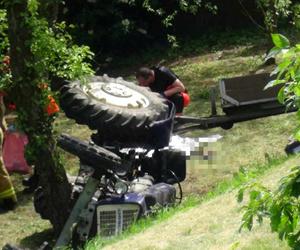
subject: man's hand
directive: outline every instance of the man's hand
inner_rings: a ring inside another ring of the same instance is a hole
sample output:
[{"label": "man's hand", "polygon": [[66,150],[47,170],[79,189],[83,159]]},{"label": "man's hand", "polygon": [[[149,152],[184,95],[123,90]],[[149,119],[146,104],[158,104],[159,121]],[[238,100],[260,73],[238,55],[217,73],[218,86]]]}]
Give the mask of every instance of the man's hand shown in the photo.
[{"label": "man's hand", "polygon": [[184,92],[185,90],[185,88],[182,82],[178,79],[176,79],[169,87],[165,92],[164,90],[164,96],[169,97],[177,93]]}]

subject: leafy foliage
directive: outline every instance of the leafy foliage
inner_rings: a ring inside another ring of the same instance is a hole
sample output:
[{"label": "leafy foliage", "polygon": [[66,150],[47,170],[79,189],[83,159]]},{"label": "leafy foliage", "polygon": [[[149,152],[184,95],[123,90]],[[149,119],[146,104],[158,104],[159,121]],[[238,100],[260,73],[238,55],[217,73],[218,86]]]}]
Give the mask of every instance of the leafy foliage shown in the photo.
[{"label": "leafy foliage", "polygon": [[45,70],[55,75],[65,79],[73,80],[85,75],[90,75],[94,73],[89,62],[92,58],[93,54],[87,46],[80,46],[72,44],[72,38],[66,31],[66,26],[64,22],[60,23],[56,23],[53,27],[49,28],[48,23],[45,19],[33,18],[30,21],[30,25],[33,31],[33,41],[31,46],[31,50],[35,58],[35,62],[33,66],[40,75],[41,81],[45,75]]},{"label": "leafy foliage", "polygon": [[176,46],[174,23],[180,14],[188,14],[195,15],[200,9],[204,9],[214,13],[217,11],[216,6],[209,0],[193,0],[189,1],[183,0],[169,1],[147,0],[115,0],[111,1],[92,1],[82,2],[66,1],[64,11],[64,16],[69,23],[73,23],[77,26],[73,31],[80,43],[89,43],[93,48],[112,49],[119,48],[140,47],[146,43],[160,42],[168,40],[170,44]]},{"label": "leafy foliage", "polygon": [[281,240],[286,240],[290,246],[296,249],[300,248],[300,222],[299,218],[300,212],[300,167],[294,167],[289,175],[281,179],[278,189],[273,192],[258,183],[252,183],[245,186],[239,190],[238,197],[240,203],[243,199],[245,190],[250,190],[248,194],[249,196],[249,201],[247,205],[242,208],[245,210],[242,220],[242,224],[240,229],[245,228],[251,230],[253,226],[255,217],[257,222],[261,224],[264,218],[270,218],[270,225],[273,232],[277,232]]},{"label": "leafy foliage", "polygon": [[51,27],[49,24],[47,19],[39,14],[39,0],[30,0],[28,4],[29,15],[25,19],[28,26],[32,31],[31,51],[34,56],[34,65],[32,65],[39,74],[41,79],[49,72],[55,75],[66,79],[73,80],[84,75],[89,75],[93,74],[90,63],[86,61],[92,59],[93,54],[87,46],[78,46],[73,44],[71,36],[66,31],[66,25],[64,22],[58,23],[54,23]]},{"label": "leafy foliage", "polygon": [[[40,147],[49,139],[47,139],[52,133],[52,123],[56,117],[55,114],[47,114],[47,108],[54,100],[52,96],[56,97],[57,94],[52,92],[50,88],[49,74],[69,80],[77,79],[94,73],[89,62],[92,58],[93,54],[87,46],[78,46],[73,44],[71,36],[66,31],[66,27],[65,23],[57,23],[52,26],[49,25],[48,21],[39,15],[39,1],[32,0],[28,2],[28,12],[24,13],[24,26],[31,30],[32,38],[27,41],[34,59],[27,62],[27,67],[32,69],[35,73],[35,79],[31,80],[33,88],[37,90],[36,95],[32,94],[32,102],[41,107],[45,112],[40,118],[41,125],[39,131],[40,135],[35,137],[36,139],[34,143],[30,143],[26,151],[28,159],[35,155],[35,149]],[[4,38],[0,44],[2,49],[1,54],[3,63],[0,64],[0,89],[9,93],[14,89],[16,82],[12,80],[12,75],[9,66],[9,56],[8,58],[9,45],[7,35],[8,24],[7,23],[5,10],[0,10],[0,33]],[[28,134],[35,133],[36,128],[31,128],[26,121],[30,116],[31,110],[26,110],[26,107],[17,107],[18,117],[18,124],[20,128]],[[17,101],[18,97],[14,95],[14,90],[9,97]]]},{"label": "leafy foliage", "polygon": [[8,27],[7,22],[6,11],[0,9],[0,89],[3,89],[6,85],[10,83],[11,75],[9,68],[8,69],[9,59],[4,55],[6,55],[8,47],[8,40],[7,35]]},{"label": "leafy foliage", "polygon": [[7,30],[8,28],[6,18],[6,11],[2,9],[0,9],[0,55],[3,55],[8,46]]},{"label": "leafy foliage", "polygon": [[[94,73],[88,60],[92,59],[93,54],[87,46],[78,46],[73,44],[71,36],[66,31],[66,27],[65,23],[57,23],[51,26],[49,24],[47,20],[39,15],[38,9],[39,3],[38,1],[31,0],[28,6],[29,11],[25,17],[26,26],[29,27],[32,32],[32,39],[29,41],[32,55],[33,53],[33,61],[27,62],[27,67],[32,68],[36,74],[36,79],[33,79],[32,84],[41,91],[36,92],[41,94],[36,96],[37,100],[32,100],[35,102],[43,109],[48,106],[52,96],[56,96],[58,94],[52,92],[49,86],[49,74],[69,80],[77,79]],[[44,114],[40,119],[42,124],[44,120],[43,130],[41,128],[40,134],[35,137],[34,143],[31,143],[26,149],[26,155],[28,160],[34,160],[39,147],[43,147],[43,144],[47,143],[48,138],[52,133],[52,123],[56,117],[55,114],[50,115],[44,112]],[[35,129],[27,126],[25,121],[30,114],[30,110],[23,109],[18,111],[19,123],[24,131],[30,134],[35,132],[29,129]]]},{"label": "leafy foliage", "polygon": [[[88,47],[74,45],[71,36],[67,33],[65,24],[53,22],[52,16],[47,16],[46,10],[51,7],[56,8],[59,0],[40,1],[36,0],[15,0],[11,1],[1,0],[0,5],[6,7],[8,21],[5,14],[1,16],[1,27],[3,31],[3,36],[8,36],[9,43],[3,44],[5,59],[1,73],[1,89],[8,93],[10,99],[15,102],[17,115],[17,126],[28,135],[29,142],[26,146],[25,155],[28,164],[35,166],[35,170],[39,177],[39,183],[43,188],[48,206],[51,211],[49,218],[55,231],[59,232],[63,227],[68,211],[69,196],[71,191],[64,168],[62,164],[57,149],[53,129],[53,123],[59,110],[55,99],[58,93],[53,92],[50,87],[51,81],[55,76],[70,80],[94,73],[89,62],[93,55]],[[5,78],[3,74],[10,76]],[[10,59],[12,63],[8,64]],[[1,13],[5,13],[3,9]]]},{"label": "leafy foliage", "polygon": [[[160,17],[163,25],[165,29],[172,28],[175,18],[180,11],[187,13],[190,13],[194,15],[198,12],[200,8],[204,7],[210,11],[214,13],[218,8],[209,1],[195,0],[188,1],[184,0],[174,1],[173,4],[168,5],[162,1],[156,1],[144,0],[142,4],[143,8],[144,8],[151,13]],[[167,39],[173,46],[177,47],[176,36],[169,34],[170,30],[167,34]],[[134,2],[138,5],[138,0]]]},{"label": "leafy foliage", "polygon": [[292,1],[290,0],[256,0],[258,7],[261,11],[264,17],[264,22],[266,29],[269,33],[275,32],[278,26],[278,22],[281,18],[285,18],[289,16],[292,12]]},{"label": "leafy foliage", "polygon": [[292,6],[293,17],[292,15],[293,20],[293,24],[294,24],[296,28],[300,29],[300,5],[298,2],[297,4],[294,4],[293,8]]},{"label": "leafy foliage", "polygon": [[[94,72],[91,67],[90,61],[92,60],[93,54],[87,46],[80,46],[73,44],[72,37],[68,34],[66,25],[64,22],[56,23],[51,27],[46,19],[39,16],[38,11],[38,1],[32,1],[34,0],[28,2],[28,6],[29,14],[24,15],[26,24],[32,30],[31,51],[34,57],[34,62],[27,65],[33,68],[38,74],[36,81],[34,84],[39,85],[42,83],[48,82],[48,73],[66,79],[73,80],[88,75],[92,75]],[[0,8],[0,33],[1,39],[0,45],[1,55],[0,60],[4,62],[0,66],[1,79],[0,80],[0,88],[6,90],[12,87],[11,74],[8,66],[4,59],[8,57],[9,44],[7,36],[8,27],[6,15],[6,11]]]},{"label": "leafy foliage", "polygon": [[[272,34],[272,39],[275,46],[270,52],[266,59],[273,57],[278,57],[278,63],[276,67],[271,74],[277,76],[276,80],[269,82],[266,88],[274,86],[280,84],[284,84],[280,90],[278,94],[278,100],[282,103],[286,104],[287,108],[294,106],[300,109],[300,57],[299,59],[300,51],[300,44],[297,44],[291,47],[289,40],[285,36],[278,34]],[[296,139],[300,140],[300,134],[298,129],[295,134]],[[300,119],[300,113],[298,110],[297,114]]]},{"label": "leafy foliage", "polygon": [[[249,201],[247,205],[243,207],[245,212],[243,216],[241,228],[245,228],[252,229],[255,217],[260,224],[266,216],[270,221],[270,225],[273,232],[277,232],[281,240],[286,240],[291,247],[298,250],[300,246],[300,166],[291,169],[291,171],[289,175],[281,179],[279,187],[275,191],[271,191],[260,184],[256,183],[251,183],[239,190],[238,200],[242,202],[245,190],[249,190]],[[294,106],[299,109],[300,105],[300,60],[299,56],[300,50],[300,44],[296,44],[295,46],[291,46],[289,40],[281,34],[273,34],[272,39],[275,46],[270,52],[268,58],[277,56],[279,62],[272,74],[277,76],[277,79],[269,82],[266,88],[274,86],[278,84],[284,84],[278,94],[278,98],[281,103],[285,103],[287,107]],[[294,136],[299,140],[300,138],[299,127]],[[300,118],[300,114],[298,110],[297,116]]]}]

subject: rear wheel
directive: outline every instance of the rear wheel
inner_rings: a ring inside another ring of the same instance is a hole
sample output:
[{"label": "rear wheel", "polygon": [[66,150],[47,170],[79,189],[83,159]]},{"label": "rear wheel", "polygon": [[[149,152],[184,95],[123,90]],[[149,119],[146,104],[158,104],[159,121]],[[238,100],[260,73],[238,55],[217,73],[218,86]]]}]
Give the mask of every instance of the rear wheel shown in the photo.
[{"label": "rear wheel", "polygon": [[163,98],[158,93],[154,93],[143,87],[138,86],[133,83],[125,81],[121,78],[111,78],[105,75],[103,76],[95,76],[87,79],[87,84],[82,86],[78,80],[63,86],[61,89],[61,94],[60,103],[62,108],[68,117],[76,120],[77,123],[87,125],[92,129],[98,130],[107,137],[111,134],[123,140],[130,139],[131,141],[135,137],[145,136],[147,129],[152,122],[164,119],[168,116],[168,106]]},{"label": "rear wheel", "polygon": [[221,124],[221,128],[225,130],[228,130],[232,128],[233,127],[233,123],[231,122],[226,122],[228,123]]}]

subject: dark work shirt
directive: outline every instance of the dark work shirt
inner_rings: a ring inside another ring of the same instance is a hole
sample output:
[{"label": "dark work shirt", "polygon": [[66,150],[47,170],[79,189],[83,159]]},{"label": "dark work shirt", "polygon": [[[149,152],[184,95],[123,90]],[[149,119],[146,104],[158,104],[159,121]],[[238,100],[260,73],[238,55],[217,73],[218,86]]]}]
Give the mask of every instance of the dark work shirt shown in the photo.
[{"label": "dark work shirt", "polygon": [[176,79],[178,78],[175,74],[174,72],[173,72],[169,69],[163,66],[159,67],[153,67],[150,69],[154,70],[155,81],[150,84],[150,89],[154,92],[158,92],[160,93],[165,91],[169,86],[173,84]]}]

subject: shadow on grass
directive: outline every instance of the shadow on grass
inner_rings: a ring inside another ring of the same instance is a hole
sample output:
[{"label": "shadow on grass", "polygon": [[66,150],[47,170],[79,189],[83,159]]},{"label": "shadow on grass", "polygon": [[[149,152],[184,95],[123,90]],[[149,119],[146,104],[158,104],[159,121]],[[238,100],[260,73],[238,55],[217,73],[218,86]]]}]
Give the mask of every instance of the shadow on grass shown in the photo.
[{"label": "shadow on grass", "polygon": [[20,246],[24,248],[34,249],[38,249],[45,241],[49,242],[50,245],[54,245],[54,237],[53,230],[51,229],[46,229],[46,230],[39,232],[34,233],[31,235],[24,238],[20,241]]},{"label": "shadow on grass", "polygon": [[33,193],[24,193],[23,190],[21,190],[16,192],[18,199],[18,206],[24,206],[28,205],[28,204],[33,202]]},{"label": "shadow on grass", "polygon": [[[31,199],[32,195],[30,194],[25,195],[22,193],[23,192],[19,190],[19,186],[17,184],[15,187],[18,203],[17,201],[17,206],[15,208],[19,207],[19,206],[23,207],[21,206],[26,206],[30,201],[31,203],[32,197]],[[0,215],[3,215],[11,211],[12,210],[7,210],[2,208],[1,206],[0,208]]]},{"label": "shadow on grass", "polygon": [[27,193],[23,191],[25,188],[25,186],[23,186],[22,181],[24,177],[22,174],[17,173],[13,173],[11,176],[11,179],[15,189],[18,200],[18,206],[25,206],[32,202],[33,198],[33,192],[31,193]]}]

